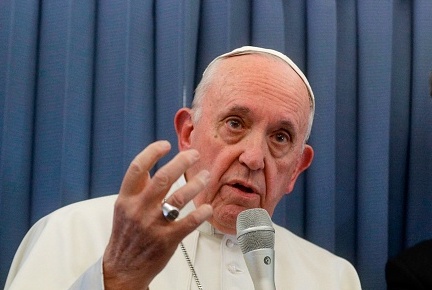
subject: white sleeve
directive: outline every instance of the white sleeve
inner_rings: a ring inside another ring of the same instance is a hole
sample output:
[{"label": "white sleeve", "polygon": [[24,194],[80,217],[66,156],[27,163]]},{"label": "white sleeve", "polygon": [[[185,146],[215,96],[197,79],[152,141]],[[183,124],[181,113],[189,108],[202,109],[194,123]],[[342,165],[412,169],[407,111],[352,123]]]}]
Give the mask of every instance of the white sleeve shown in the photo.
[{"label": "white sleeve", "polygon": [[75,282],[69,289],[70,290],[78,290],[87,289],[98,290],[102,290],[104,289],[103,280],[102,262],[102,258],[101,258],[83,273]]}]

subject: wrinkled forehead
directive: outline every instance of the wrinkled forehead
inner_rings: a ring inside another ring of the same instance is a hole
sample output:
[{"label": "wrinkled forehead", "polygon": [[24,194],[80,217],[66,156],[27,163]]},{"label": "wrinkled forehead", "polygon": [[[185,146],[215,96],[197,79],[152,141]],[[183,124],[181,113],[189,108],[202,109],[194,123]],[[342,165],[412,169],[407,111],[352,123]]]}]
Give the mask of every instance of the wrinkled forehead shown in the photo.
[{"label": "wrinkled forehead", "polygon": [[293,61],[285,55],[277,51],[270,49],[263,48],[251,46],[243,46],[245,47],[238,48],[230,52],[221,55],[215,58],[207,67],[203,74],[205,74],[208,69],[217,61],[221,59],[242,55],[249,54],[259,54],[259,53],[272,55],[280,59],[289,65],[299,76],[305,85],[308,91],[310,100],[310,106],[313,112],[315,109],[315,101],[314,94],[310,85],[306,77],[303,73]]}]

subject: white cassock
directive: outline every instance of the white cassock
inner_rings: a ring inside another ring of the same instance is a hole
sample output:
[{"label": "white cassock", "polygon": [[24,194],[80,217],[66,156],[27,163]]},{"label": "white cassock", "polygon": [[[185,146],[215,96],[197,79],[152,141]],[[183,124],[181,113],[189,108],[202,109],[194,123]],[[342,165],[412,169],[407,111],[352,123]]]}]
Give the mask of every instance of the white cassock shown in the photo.
[{"label": "white cassock", "polygon": [[[60,209],[43,218],[33,226],[23,240],[14,258],[5,287],[9,290],[25,289],[90,289],[95,290],[103,288],[102,256],[111,234],[114,204],[117,196],[113,195],[76,203]],[[299,237],[282,227],[275,225],[275,282],[277,290],[294,289],[303,290],[307,289],[352,290],[361,289],[359,278],[353,266],[347,261]],[[183,242],[204,290],[237,290],[254,289],[252,281],[235,237],[216,232],[210,224],[206,222],[195,231],[185,238]],[[164,270],[155,277],[150,286],[151,290],[158,289],[163,290],[170,289],[177,290],[198,289],[187,263],[184,255],[179,246]],[[186,183],[182,176],[172,187],[171,193]],[[180,213],[184,216],[195,208],[191,201]]]}]

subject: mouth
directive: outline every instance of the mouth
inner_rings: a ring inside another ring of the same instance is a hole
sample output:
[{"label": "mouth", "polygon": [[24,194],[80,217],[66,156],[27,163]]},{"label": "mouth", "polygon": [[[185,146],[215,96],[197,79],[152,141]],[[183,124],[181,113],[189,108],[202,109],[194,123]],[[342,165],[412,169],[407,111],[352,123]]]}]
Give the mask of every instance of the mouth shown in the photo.
[{"label": "mouth", "polygon": [[251,194],[256,192],[253,188],[248,186],[244,184],[238,183],[235,183],[231,184],[231,186],[243,192]]}]

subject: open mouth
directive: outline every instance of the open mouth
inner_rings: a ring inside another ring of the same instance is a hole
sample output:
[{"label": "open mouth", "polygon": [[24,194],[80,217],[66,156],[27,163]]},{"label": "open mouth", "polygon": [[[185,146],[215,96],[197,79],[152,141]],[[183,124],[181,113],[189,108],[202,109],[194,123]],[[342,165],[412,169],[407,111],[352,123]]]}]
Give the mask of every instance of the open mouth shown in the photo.
[{"label": "open mouth", "polygon": [[253,189],[238,183],[236,183],[232,185],[233,187],[238,189],[244,192],[249,193],[254,193]]}]

